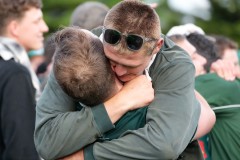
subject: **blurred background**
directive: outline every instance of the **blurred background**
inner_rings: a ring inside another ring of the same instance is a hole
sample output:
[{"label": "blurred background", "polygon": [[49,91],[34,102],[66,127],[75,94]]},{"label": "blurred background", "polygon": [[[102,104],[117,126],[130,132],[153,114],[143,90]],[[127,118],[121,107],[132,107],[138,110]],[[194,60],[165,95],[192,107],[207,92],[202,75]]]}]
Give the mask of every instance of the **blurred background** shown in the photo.
[{"label": "blurred background", "polygon": [[[148,3],[157,3],[158,5],[155,9],[159,15],[161,20],[162,31],[165,35],[171,27],[178,25],[189,23],[193,23],[200,27],[208,34],[219,34],[227,36],[236,41],[240,46],[240,0],[142,0]],[[78,5],[87,1],[85,0],[43,0],[43,8],[44,18],[49,27],[49,33],[56,31],[59,27],[64,26],[68,26],[70,22],[70,18],[73,11]],[[119,0],[98,0],[98,2],[104,3],[110,8],[115,4],[119,2]]]}]

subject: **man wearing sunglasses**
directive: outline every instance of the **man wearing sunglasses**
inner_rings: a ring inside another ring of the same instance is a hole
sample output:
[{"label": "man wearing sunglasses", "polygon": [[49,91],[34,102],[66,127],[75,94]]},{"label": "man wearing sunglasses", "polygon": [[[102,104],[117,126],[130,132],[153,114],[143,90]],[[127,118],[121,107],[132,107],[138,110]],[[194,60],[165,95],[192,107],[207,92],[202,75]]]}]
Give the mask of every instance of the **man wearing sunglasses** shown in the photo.
[{"label": "man wearing sunglasses", "polygon": [[[142,82],[131,83],[132,87],[123,87],[119,93],[104,103],[91,108],[87,107],[76,115],[69,112],[75,110],[75,105],[72,99],[65,95],[57,84],[53,79],[49,79],[48,83],[37,105],[37,114],[35,136],[36,147],[41,154],[52,158],[60,156],[63,149],[68,150],[74,148],[75,151],[98,139],[103,139],[102,134],[114,128],[114,124],[125,112],[147,105],[151,102],[148,109],[146,117],[146,124],[144,127],[134,131],[130,131],[122,137],[118,139],[101,143],[97,142],[84,149],[84,159],[176,159],[196,135],[195,134],[197,128],[200,112],[200,105],[195,96],[194,91],[194,79],[195,69],[187,53],[175,45],[163,35],[161,35],[160,22],[158,15],[152,8],[138,1],[122,1],[113,7],[106,16],[102,35],[105,54],[109,59],[113,69],[119,80],[126,84],[140,75],[145,74],[151,77],[154,90],[154,99],[151,103],[152,98],[150,94],[146,94],[141,88]],[[66,145],[59,147],[63,141],[68,141]],[[68,136],[62,136],[62,132],[69,132]],[[59,153],[56,155],[51,155],[52,152]],[[74,144],[79,140],[78,145]]]}]

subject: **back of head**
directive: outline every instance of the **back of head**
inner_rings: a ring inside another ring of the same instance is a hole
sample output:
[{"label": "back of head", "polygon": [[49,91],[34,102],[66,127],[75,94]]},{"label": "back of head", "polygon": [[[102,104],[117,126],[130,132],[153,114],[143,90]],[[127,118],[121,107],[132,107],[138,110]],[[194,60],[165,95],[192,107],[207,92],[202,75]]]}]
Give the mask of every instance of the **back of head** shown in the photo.
[{"label": "back of head", "polygon": [[127,33],[136,34],[150,38],[160,39],[161,34],[160,19],[158,15],[155,10],[148,5],[140,1],[136,0],[125,0],[120,2],[111,8],[106,17],[104,21],[104,26],[107,28],[115,29],[123,33]]},{"label": "back of head", "polygon": [[103,24],[104,19],[109,9],[107,6],[102,3],[98,2],[87,2],[80,4],[73,12],[71,18],[70,25],[77,26],[78,26],[85,29],[90,30],[99,26],[102,26]]},{"label": "back of head", "polygon": [[32,7],[39,8],[43,7],[42,6],[42,1],[40,0],[0,0],[0,35],[4,35],[7,24],[12,20],[16,20],[21,19],[24,15],[25,11],[26,11]]},{"label": "back of head", "polygon": [[187,36],[187,40],[196,48],[198,53],[204,57],[206,58],[207,62],[205,66],[205,69],[208,71],[210,68],[211,64],[219,58],[216,53],[216,49],[214,45],[214,42],[206,37],[205,35],[197,33],[192,33]]},{"label": "back of head", "polygon": [[115,76],[112,70],[109,62],[105,56],[102,43],[99,38],[89,33],[84,32],[83,30],[77,27],[68,27],[57,32],[55,36],[56,49],[54,59],[53,70],[57,81],[66,93],[70,96],[77,100],[86,105],[92,106],[100,103],[104,101],[112,95],[114,89],[115,81]]},{"label": "back of head", "polygon": [[234,41],[227,37],[222,35],[213,35],[210,37],[213,37],[215,41],[215,43],[214,43],[216,47],[218,56],[222,58],[224,55],[224,51],[227,49],[231,49],[236,50],[237,53],[238,48],[238,44]]}]

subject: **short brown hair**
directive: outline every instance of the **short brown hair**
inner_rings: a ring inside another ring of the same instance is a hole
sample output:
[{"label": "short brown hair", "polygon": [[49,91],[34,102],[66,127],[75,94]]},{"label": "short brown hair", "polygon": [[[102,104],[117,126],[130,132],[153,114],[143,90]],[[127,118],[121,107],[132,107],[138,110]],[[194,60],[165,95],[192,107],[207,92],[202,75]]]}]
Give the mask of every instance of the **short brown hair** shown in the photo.
[{"label": "short brown hair", "polygon": [[136,0],[126,0],[120,2],[111,8],[110,10],[106,16],[104,22],[104,26],[107,28],[111,28],[116,29],[121,32],[124,33],[124,32],[129,33],[137,34],[150,38],[160,39],[161,33],[160,19],[158,15],[155,10],[148,5],[140,1]]},{"label": "short brown hair", "polygon": [[3,35],[5,32],[6,27],[8,23],[12,20],[16,19],[21,19],[24,15],[24,14],[29,8],[33,7],[37,8],[41,8],[42,6],[42,1],[40,0],[0,0],[0,35]]},{"label": "short brown hair", "polygon": [[99,38],[89,35],[78,27],[67,27],[57,32],[55,36],[56,49],[54,58],[53,69],[56,79],[59,84],[67,94],[77,100],[86,105],[91,106],[102,103],[111,96],[113,92],[116,88],[113,87],[115,83],[115,77],[114,73],[111,68],[110,64],[108,60],[105,56],[102,43]]}]

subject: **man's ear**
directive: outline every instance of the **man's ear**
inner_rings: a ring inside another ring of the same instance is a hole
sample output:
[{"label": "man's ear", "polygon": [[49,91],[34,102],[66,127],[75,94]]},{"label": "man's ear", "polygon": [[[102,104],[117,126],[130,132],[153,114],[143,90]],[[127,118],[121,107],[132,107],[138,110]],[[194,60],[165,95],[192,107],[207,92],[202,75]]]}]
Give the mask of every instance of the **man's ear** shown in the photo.
[{"label": "man's ear", "polygon": [[156,42],[156,46],[153,53],[155,54],[158,53],[162,46],[164,42],[163,38],[161,38]]},{"label": "man's ear", "polygon": [[10,21],[10,23],[8,25],[7,29],[7,33],[11,35],[10,36],[16,37],[20,34],[18,34],[19,32],[19,28],[18,25],[19,27],[18,21],[14,20]]}]

